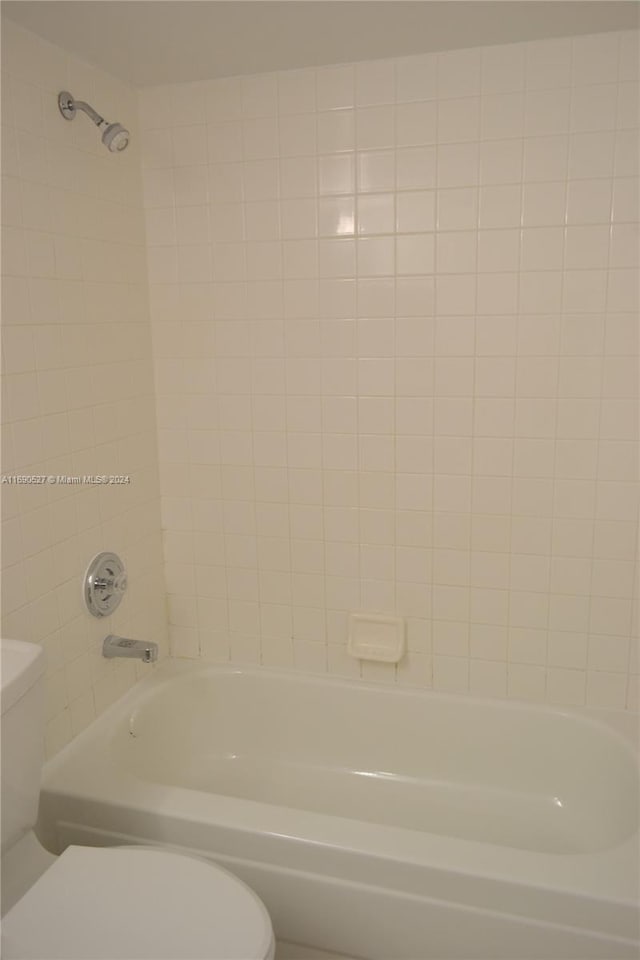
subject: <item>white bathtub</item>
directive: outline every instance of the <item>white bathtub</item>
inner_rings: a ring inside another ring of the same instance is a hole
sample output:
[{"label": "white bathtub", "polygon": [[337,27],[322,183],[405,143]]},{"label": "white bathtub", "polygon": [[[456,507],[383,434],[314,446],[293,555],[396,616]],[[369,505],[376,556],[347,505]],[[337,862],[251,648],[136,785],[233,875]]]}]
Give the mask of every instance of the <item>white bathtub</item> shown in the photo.
[{"label": "white bathtub", "polygon": [[223,864],[250,884],[266,902],[279,938],[378,960],[490,959],[575,960],[638,958],[638,777],[636,723],[632,716],[545,708],[265,671],[166,661],[46,766],[38,831],[46,844],[57,852],[70,843],[161,843],[197,852]]}]

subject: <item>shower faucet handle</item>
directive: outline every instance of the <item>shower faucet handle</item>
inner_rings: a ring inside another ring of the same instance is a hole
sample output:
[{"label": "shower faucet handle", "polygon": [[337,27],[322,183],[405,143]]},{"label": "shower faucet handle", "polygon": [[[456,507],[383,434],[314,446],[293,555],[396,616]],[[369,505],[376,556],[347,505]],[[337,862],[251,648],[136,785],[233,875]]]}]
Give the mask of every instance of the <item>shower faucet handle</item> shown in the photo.
[{"label": "shower faucet handle", "polygon": [[122,593],[126,591],[128,583],[126,571],[122,571],[109,577],[98,578],[94,580],[94,589],[102,591],[110,590]]}]

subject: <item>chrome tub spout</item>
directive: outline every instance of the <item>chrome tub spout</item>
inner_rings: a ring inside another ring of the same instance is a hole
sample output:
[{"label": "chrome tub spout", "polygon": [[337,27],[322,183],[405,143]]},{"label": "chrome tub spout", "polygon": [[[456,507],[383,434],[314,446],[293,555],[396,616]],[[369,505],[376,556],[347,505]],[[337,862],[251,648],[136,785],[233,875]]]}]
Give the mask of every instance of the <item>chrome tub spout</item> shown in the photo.
[{"label": "chrome tub spout", "polygon": [[148,663],[157,661],[158,655],[158,645],[153,642],[143,642],[113,635],[109,635],[104,639],[102,651],[104,657],[109,658],[121,657],[141,659],[144,662]]}]

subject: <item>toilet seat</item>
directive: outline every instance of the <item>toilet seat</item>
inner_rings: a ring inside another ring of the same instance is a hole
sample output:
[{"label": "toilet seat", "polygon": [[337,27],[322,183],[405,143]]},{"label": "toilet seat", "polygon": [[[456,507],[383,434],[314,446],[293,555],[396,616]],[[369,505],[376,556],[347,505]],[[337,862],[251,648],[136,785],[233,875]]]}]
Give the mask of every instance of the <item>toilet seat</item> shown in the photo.
[{"label": "toilet seat", "polygon": [[163,850],[131,847],[102,848],[70,846],[3,918],[2,955],[7,960],[101,960],[121,958],[147,960],[272,960],[274,953],[273,933],[268,913],[256,894],[237,878],[207,861]]}]

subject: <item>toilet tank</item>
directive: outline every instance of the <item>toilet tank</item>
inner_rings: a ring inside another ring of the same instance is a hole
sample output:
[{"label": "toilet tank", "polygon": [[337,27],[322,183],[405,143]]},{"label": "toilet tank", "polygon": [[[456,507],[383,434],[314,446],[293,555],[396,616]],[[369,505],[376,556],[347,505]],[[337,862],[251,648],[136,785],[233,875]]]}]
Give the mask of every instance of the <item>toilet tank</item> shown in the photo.
[{"label": "toilet tank", "polygon": [[44,716],[44,681],[45,658],[43,649],[38,645],[22,641],[1,639],[0,644],[0,701],[2,717],[1,730],[1,846],[3,855],[36,822],[43,760]]}]

